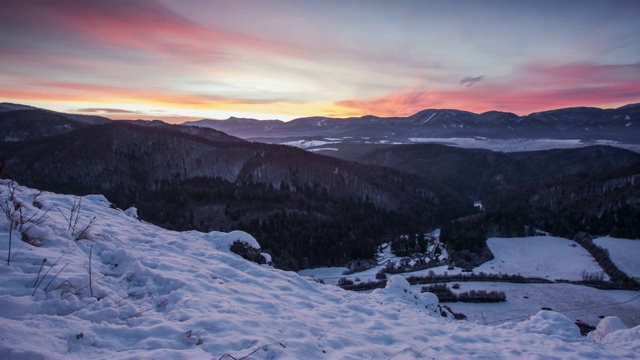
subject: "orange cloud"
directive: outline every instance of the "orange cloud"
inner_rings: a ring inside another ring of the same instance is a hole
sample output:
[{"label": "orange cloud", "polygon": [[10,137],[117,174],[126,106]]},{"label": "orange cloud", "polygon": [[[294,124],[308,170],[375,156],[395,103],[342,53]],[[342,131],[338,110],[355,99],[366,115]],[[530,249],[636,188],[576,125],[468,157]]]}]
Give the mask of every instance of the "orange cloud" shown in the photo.
[{"label": "orange cloud", "polygon": [[[223,97],[219,97],[203,94],[192,94],[177,92],[168,92],[124,88],[111,86],[68,82],[41,82],[33,81],[28,88],[12,89],[0,88],[0,98],[13,102],[60,103],[81,105],[76,108],[75,112],[86,113],[95,113],[95,105],[82,112],[82,104],[118,104],[149,108],[167,108],[172,109],[173,114],[169,115],[136,111],[129,114],[124,112],[116,115],[120,118],[159,119],[174,122],[192,120],[193,116],[180,116],[181,110],[199,110],[203,112],[209,110],[218,112],[263,114],[262,118],[276,118],[268,114],[290,115],[296,117],[300,117],[312,115],[325,116],[353,116],[361,114],[349,108],[327,101],[305,102],[282,99],[250,99]],[[104,113],[107,117],[111,115]]]}]

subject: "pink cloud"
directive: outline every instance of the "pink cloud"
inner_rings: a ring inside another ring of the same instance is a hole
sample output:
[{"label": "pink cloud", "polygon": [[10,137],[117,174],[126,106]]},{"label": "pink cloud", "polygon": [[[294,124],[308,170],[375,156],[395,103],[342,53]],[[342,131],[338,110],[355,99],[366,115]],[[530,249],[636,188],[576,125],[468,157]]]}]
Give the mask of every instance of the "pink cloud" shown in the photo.
[{"label": "pink cloud", "polygon": [[89,0],[8,0],[8,4],[0,15],[0,29],[17,33],[18,37],[41,40],[13,46],[9,51],[20,51],[21,46],[35,46],[42,61],[50,53],[69,51],[86,56],[119,58],[127,51],[140,51],[150,55],[180,60],[182,64],[199,63],[234,62],[238,53],[245,53],[286,57],[315,62],[322,58],[345,66],[353,66],[353,61],[358,61],[360,66],[390,72],[416,76],[416,72],[441,70],[443,65],[420,58],[412,57],[405,53],[366,50],[340,45],[339,39],[331,39],[315,34],[304,43],[289,42],[286,35],[276,39],[219,27],[201,25],[179,15],[153,0],[111,0],[107,1]]},{"label": "pink cloud", "polygon": [[406,92],[396,93],[370,100],[352,100],[338,101],[337,105],[349,108],[362,114],[373,114],[381,116],[407,116],[429,108],[447,108],[465,110],[479,113],[492,110],[508,111],[523,115],[538,111],[565,107],[582,106],[592,104],[600,106],[616,106],[640,100],[640,80],[632,83],[608,86],[541,90],[516,89],[509,87],[483,87],[483,91],[473,91],[468,89],[440,90],[411,90]]},{"label": "pink cloud", "polygon": [[[70,51],[75,55],[118,58],[127,51],[140,52],[173,59],[179,58],[183,63],[197,63],[206,60],[208,64],[230,60],[226,49],[240,48],[253,49],[270,52],[295,53],[295,49],[275,43],[269,43],[258,37],[218,28],[206,27],[191,21],[167,9],[154,0],[133,0],[129,1],[117,0],[104,1],[88,0],[62,0],[58,1],[36,0],[9,0],[0,16],[0,30],[6,33],[13,33],[12,38],[17,41],[6,51],[22,51],[26,48],[36,49],[43,57],[50,53]],[[20,43],[21,39],[31,39],[27,42]]]},{"label": "pink cloud", "polygon": [[[212,31],[189,21],[167,10],[155,1],[144,1],[140,0],[124,1],[63,0],[54,2],[26,0],[27,1],[11,1],[7,13],[2,19],[10,21],[9,26],[14,28],[24,24],[28,25],[27,33],[39,33],[56,45],[72,49],[84,47],[97,48],[104,46],[117,46],[147,51],[158,54],[186,53],[191,54],[207,53],[216,47],[216,42],[227,41],[238,41],[229,34]],[[43,45],[42,50],[56,50]],[[82,42],[79,47],[76,41]]]},{"label": "pink cloud", "polygon": [[397,93],[371,100],[353,100],[339,101],[338,105],[357,110],[362,114],[373,114],[381,116],[407,116],[428,108],[450,108],[470,111],[479,113],[492,110],[507,111],[523,115],[538,111],[558,108],[589,105],[594,105],[606,107],[610,106],[614,107],[640,100],[640,80],[633,83],[608,86],[542,90],[536,90],[490,87],[485,87],[485,91],[447,90],[410,91],[402,93]]},{"label": "pink cloud", "polygon": [[556,65],[548,64],[529,64],[523,68],[524,76],[534,81],[549,85],[559,86],[570,84],[607,84],[623,82],[635,79],[640,79],[640,62],[628,64],[596,64],[584,63],[573,63]]}]

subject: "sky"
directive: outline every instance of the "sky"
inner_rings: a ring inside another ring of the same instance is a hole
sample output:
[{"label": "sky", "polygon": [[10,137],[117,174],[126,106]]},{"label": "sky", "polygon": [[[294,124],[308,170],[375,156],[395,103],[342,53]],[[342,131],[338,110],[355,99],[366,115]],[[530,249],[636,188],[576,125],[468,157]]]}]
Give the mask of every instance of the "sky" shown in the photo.
[{"label": "sky", "polygon": [[423,1],[331,0],[320,1],[146,0],[5,0],[0,15],[0,101],[25,104],[65,112],[102,115],[114,119],[158,119],[174,122],[205,118],[223,119],[229,116],[286,120],[308,116],[346,117],[368,115],[407,116],[424,109],[447,108],[478,112],[497,110],[524,115],[538,111],[577,106],[612,108],[640,101],[640,0],[589,1],[458,1]]}]

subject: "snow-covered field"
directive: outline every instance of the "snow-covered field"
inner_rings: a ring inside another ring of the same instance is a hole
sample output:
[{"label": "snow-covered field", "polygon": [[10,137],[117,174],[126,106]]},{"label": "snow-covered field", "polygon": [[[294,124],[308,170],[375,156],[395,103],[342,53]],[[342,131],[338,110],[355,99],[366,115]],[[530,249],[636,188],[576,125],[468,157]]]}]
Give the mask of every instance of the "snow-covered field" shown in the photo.
[{"label": "snow-covered field", "polygon": [[582,272],[603,273],[602,269],[588,252],[572,240],[548,236],[535,236],[537,237],[514,238],[489,238],[486,243],[496,258],[474,269],[474,272],[518,274],[528,277],[538,277],[553,280],[559,279],[568,280],[582,280]]},{"label": "snow-covered field", "polygon": [[[488,326],[441,317],[434,294],[420,294],[400,276],[390,278],[387,288],[367,293],[348,292],[331,285],[322,285],[295,274],[252,263],[229,251],[229,246],[236,238],[256,246],[252,236],[241,232],[223,233],[173,232],[136,220],[134,210],[122,211],[112,208],[103,196],[84,196],[78,223],[81,228],[95,215],[96,222],[82,240],[75,240],[67,220],[74,197],[44,193],[35,201],[36,190],[17,187],[14,203],[37,219],[49,207],[43,222],[29,230],[29,236],[43,240],[42,246],[34,247],[19,240],[21,232],[13,230],[12,263],[0,265],[0,359],[391,359],[502,359],[521,358],[611,359],[634,358],[640,351],[640,327],[626,329],[614,318],[606,318],[595,337],[584,338],[570,319],[557,312],[542,311],[523,321]],[[8,253],[8,220],[0,219],[0,256]],[[0,204],[7,202],[7,181],[0,182]]]},{"label": "snow-covered field", "polygon": [[[348,270],[346,267],[326,267],[322,268],[306,269],[299,271],[299,275],[306,277],[311,277],[319,280],[322,279],[325,283],[332,284],[336,285],[340,278],[345,277],[343,274]],[[360,276],[363,274],[359,273],[357,274]],[[351,278],[351,276],[347,276],[347,278]]]},{"label": "snow-covered field", "polygon": [[337,148],[315,148],[311,149],[309,149],[307,150],[313,152],[328,151],[339,151],[339,149]]},{"label": "snow-covered field", "polygon": [[618,268],[629,276],[640,280],[640,240],[619,239],[607,237],[601,237],[593,240],[595,244],[608,250],[611,259]]},{"label": "snow-covered field", "polygon": [[465,148],[480,148],[503,152],[533,151],[564,148],[573,148],[594,145],[606,145],[619,146],[616,142],[608,140],[598,140],[586,142],[576,139],[490,139],[479,137],[473,137],[471,138],[409,138],[409,142],[414,143],[435,143],[447,145],[457,146]]},{"label": "snow-covered field", "polygon": [[[549,236],[536,236],[521,238],[491,238],[487,240],[487,244],[494,255],[494,259],[474,268],[475,273],[509,274],[514,275],[519,274],[526,277],[536,277],[551,280],[582,280],[582,271],[604,274],[603,270],[586,250],[571,240]],[[373,280],[377,272],[384,268],[385,261],[393,261],[397,262],[401,259],[394,256],[387,247],[384,252],[379,254],[379,261],[380,265],[365,271],[351,274],[347,276],[342,275],[347,269],[343,267],[308,269],[299,273],[304,276],[312,276],[318,279],[323,279],[326,283],[336,284],[339,279],[344,277],[354,281],[357,277],[363,281]],[[446,273],[450,275],[459,274],[463,271],[457,267],[450,271],[446,265],[413,272],[404,275],[424,276],[432,272],[439,275]],[[443,258],[447,257],[445,251]]]},{"label": "snow-covered field", "polygon": [[282,142],[281,144],[293,146],[312,151],[322,151],[326,150],[339,151],[339,148],[326,145],[339,144],[346,141],[351,142],[367,144],[404,144],[433,143],[466,148],[472,148],[487,149],[500,152],[510,152],[533,151],[556,149],[565,149],[582,147],[594,145],[608,145],[622,148],[637,152],[640,152],[640,145],[634,144],[619,143],[611,140],[599,140],[585,141],[578,139],[491,139],[480,137],[456,138],[458,137],[446,138],[409,138],[404,141],[393,141],[385,139],[381,139],[377,140],[366,137],[357,138],[349,137],[343,138],[321,138],[313,140],[305,139]]},{"label": "snow-covered field", "polygon": [[293,146],[305,149],[310,147],[314,147],[338,143],[341,141],[331,140],[294,140],[296,141],[283,142],[282,145],[286,145]]},{"label": "snow-covered field", "polygon": [[[574,320],[580,320],[592,324],[597,324],[601,316],[617,316],[630,326],[640,325],[640,293],[632,291],[609,291],[568,284],[518,284],[499,282],[458,282],[461,286],[459,291],[482,290],[505,291],[508,302],[493,304],[454,303],[449,305],[456,311],[466,314],[470,321],[494,324],[524,319],[544,307],[559,310]],[[520,238],[488,238],[488,245],[496,258],[474,269],[474,273],[483,272],[487,273],[520,274],[527,277],[537,277],[552,280],[582,280],[582,272],[605,273],[586,250],[571,240],[548,236]],[[316,277],[330,284],[337,284],[338,280],[343,277],[355,281],[372,281],[379,270],[384,269],[384,264],[368,270],[348,275],[342,275],[347,269],[342,267],[301,270],[300,275]],[[619,245],[619,251],[628,256],[629,264],[638,265],[638,255],[634,246],[640,242],[632,243],[627,240],[609,239]],[[402,274],[406,276],[425,276],[430,273],[456,275],[462,273],[462,269],[457,267],[450,271],[446,265],[433,268]],[[387,249],[379,255],[381,264],[387,261],[400,261]],[[417,285],[412,288],[419,292],[422,285]]]},{"label": "snow-covered field", "polygon": [[602,290],[589,287],[561,283],[551,284],[524,284],[480,282],[459,282],[460,289],[452,291],[459,292],[474,290],[499,291],[505,292],[507,301],[500,303],[454,303],[448,304],[454,311],[463,313],[467,316],[469,321],[492,324],[500,324],[506,322],[520,321],[544,308],[549,308],[565,315],[573,321],[580,320],[589,324],[598,324],[601,316],[616,316],[629,326],[640,325],[640,293],[636,291],[612,290]]}]

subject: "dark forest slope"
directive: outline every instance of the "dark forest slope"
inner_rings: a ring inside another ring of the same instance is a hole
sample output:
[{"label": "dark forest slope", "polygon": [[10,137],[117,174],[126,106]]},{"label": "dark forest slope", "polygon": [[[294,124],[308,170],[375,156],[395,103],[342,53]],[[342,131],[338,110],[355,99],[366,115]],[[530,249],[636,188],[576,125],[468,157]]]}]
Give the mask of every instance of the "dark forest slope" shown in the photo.
[{"label": "dark forest slope", "polygon": [[210,230],[242,228],[256,235],[264,246],[271,248],[276,260],[288,267],[341,264],[351,258],[372,256],[376,245],[386,238],[404,231],[425,229],[470,212],[472,203],[462,201],[455,193],[419,177],[378,166],[364,165],[310,153],[291,147],[236,141],[213,141],[209,130],[186,131],[187,127],[137,125],[124,122],[112,122],[104,125],[87,126],[61,135],[17,143],[3,143],[0,150],[7,158],[4,175],[13,177],[23,184],[48,190],[77,194],[102,193],[121,208],[135,203],[143,218],[167,227],[182,230],[193,229]]},{"label": "dark forest slope", "polygon": [[382,165],[406,172],[412,173],[440,184],[445,184],[457,192],[479,199],[488,200],[500,191],[523,187],[529,184],[562,176],[576,174],[593,174],[629,166],[640,161],[640,154],[619,148],[604,146],[593,146],[571,149],[558,149],[539,151],[504,153],[481,149],[466,149],[434,144],[416,144],[389,146],[360,156],[356,160],[361,163]]}]

